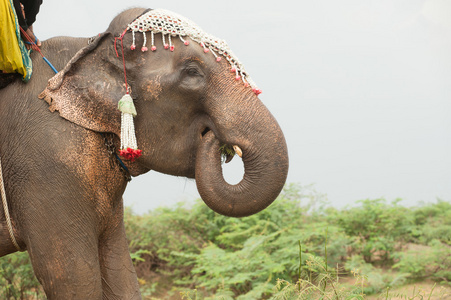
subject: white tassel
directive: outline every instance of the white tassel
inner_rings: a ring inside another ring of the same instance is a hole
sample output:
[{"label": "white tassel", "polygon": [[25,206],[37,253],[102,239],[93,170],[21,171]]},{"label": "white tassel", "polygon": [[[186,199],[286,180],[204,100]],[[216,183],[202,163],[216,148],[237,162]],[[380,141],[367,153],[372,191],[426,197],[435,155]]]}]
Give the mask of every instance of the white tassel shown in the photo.
[{"label": "white tassel", "polygon": [[138,149],[137,144],[134,124],[133,117],[137,115],[133,100],[129,94],[125,94],[121,99],[118,104],[118,108],[121,112],[121,146],[120,155],[127,159],[133,161],[141,155],[142,151]]}]

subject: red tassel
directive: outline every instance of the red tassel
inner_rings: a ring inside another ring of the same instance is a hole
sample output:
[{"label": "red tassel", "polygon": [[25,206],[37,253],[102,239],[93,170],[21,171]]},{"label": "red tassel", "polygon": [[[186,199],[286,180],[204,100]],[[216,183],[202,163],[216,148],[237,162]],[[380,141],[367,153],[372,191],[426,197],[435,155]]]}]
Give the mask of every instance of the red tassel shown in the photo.
[{"label": "red tassel", "polygon": [[133,149],[129,147],[130,148],[120,150],[120,155],[126,159],[131,161],[132,162],[137,158],[139,158],[142,154],[142,150],[137,149]]}]

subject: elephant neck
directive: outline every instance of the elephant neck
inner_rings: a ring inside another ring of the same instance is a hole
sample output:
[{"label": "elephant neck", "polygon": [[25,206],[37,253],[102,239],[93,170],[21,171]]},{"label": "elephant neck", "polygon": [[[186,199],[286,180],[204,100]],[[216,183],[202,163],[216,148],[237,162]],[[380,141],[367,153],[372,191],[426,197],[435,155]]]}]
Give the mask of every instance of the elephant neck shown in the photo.
[{"label": "elephant neck", "polygon": [[114,138],[113,134],[101,133],[101,134],[105,141],[105,145],[110,156],[110,159],[114,161],[119,167],[121,172],[124,176],[125,180],[128,182],[130,182],[132,178],[130,172],[128,168],[120,157],[117,153],[116,147],[114,143]]},{"label": "elephant neck", "polygon": [[108,152],[111,161],[118,166],[126,181],[130,182],[133,176],[137,176],[148,172],[151,169],[142,166],[136,161],[132,162],[125,159],[119,155],[117,149],[118,149],[119,141],[118,137],[112,133],[100,133],[103,138],[105,142],[105,146]]}]

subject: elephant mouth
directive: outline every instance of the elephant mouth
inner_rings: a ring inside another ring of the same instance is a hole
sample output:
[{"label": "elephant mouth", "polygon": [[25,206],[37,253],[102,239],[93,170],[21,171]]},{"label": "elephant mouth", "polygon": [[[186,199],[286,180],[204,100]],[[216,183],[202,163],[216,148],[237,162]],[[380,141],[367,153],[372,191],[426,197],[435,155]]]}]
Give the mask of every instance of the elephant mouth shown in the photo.
[{"label": "elephant mouth", "polygon": [[[239,149],[238,155],[241,157],[240,153],[241,149],[236,145],[231,145],[220,141],[220,145],[221,145],[218,150],[220,152],[223,159],[221,160],[226,164],[230,162],[237,153],[234,149]],[[201,141],[208,132],[212,131],[209,127],[206,127],[202,130],[201,135]],[[216,138],[216,135],[213,131],[212,133]]]},{"label": "elephant mouth", "polygon": [[201,137],[203,137],[210,131],[212,130],[208,127],[205,127],[201,133]]}]

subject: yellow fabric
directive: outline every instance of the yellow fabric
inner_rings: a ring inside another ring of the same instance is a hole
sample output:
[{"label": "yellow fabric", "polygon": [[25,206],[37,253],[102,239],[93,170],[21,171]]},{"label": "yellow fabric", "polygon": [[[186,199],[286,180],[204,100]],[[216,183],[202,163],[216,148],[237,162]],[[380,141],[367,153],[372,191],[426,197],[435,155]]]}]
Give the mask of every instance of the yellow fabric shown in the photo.
[{"label": "yellow fabric", "polygon": [[27,70],[24,65],[18,39],[16,33],[16,18],[14,9],[11,6],[10,0],[0,0],[0,70],[10,73],[21,73],[25,79],[27,76]]}]

